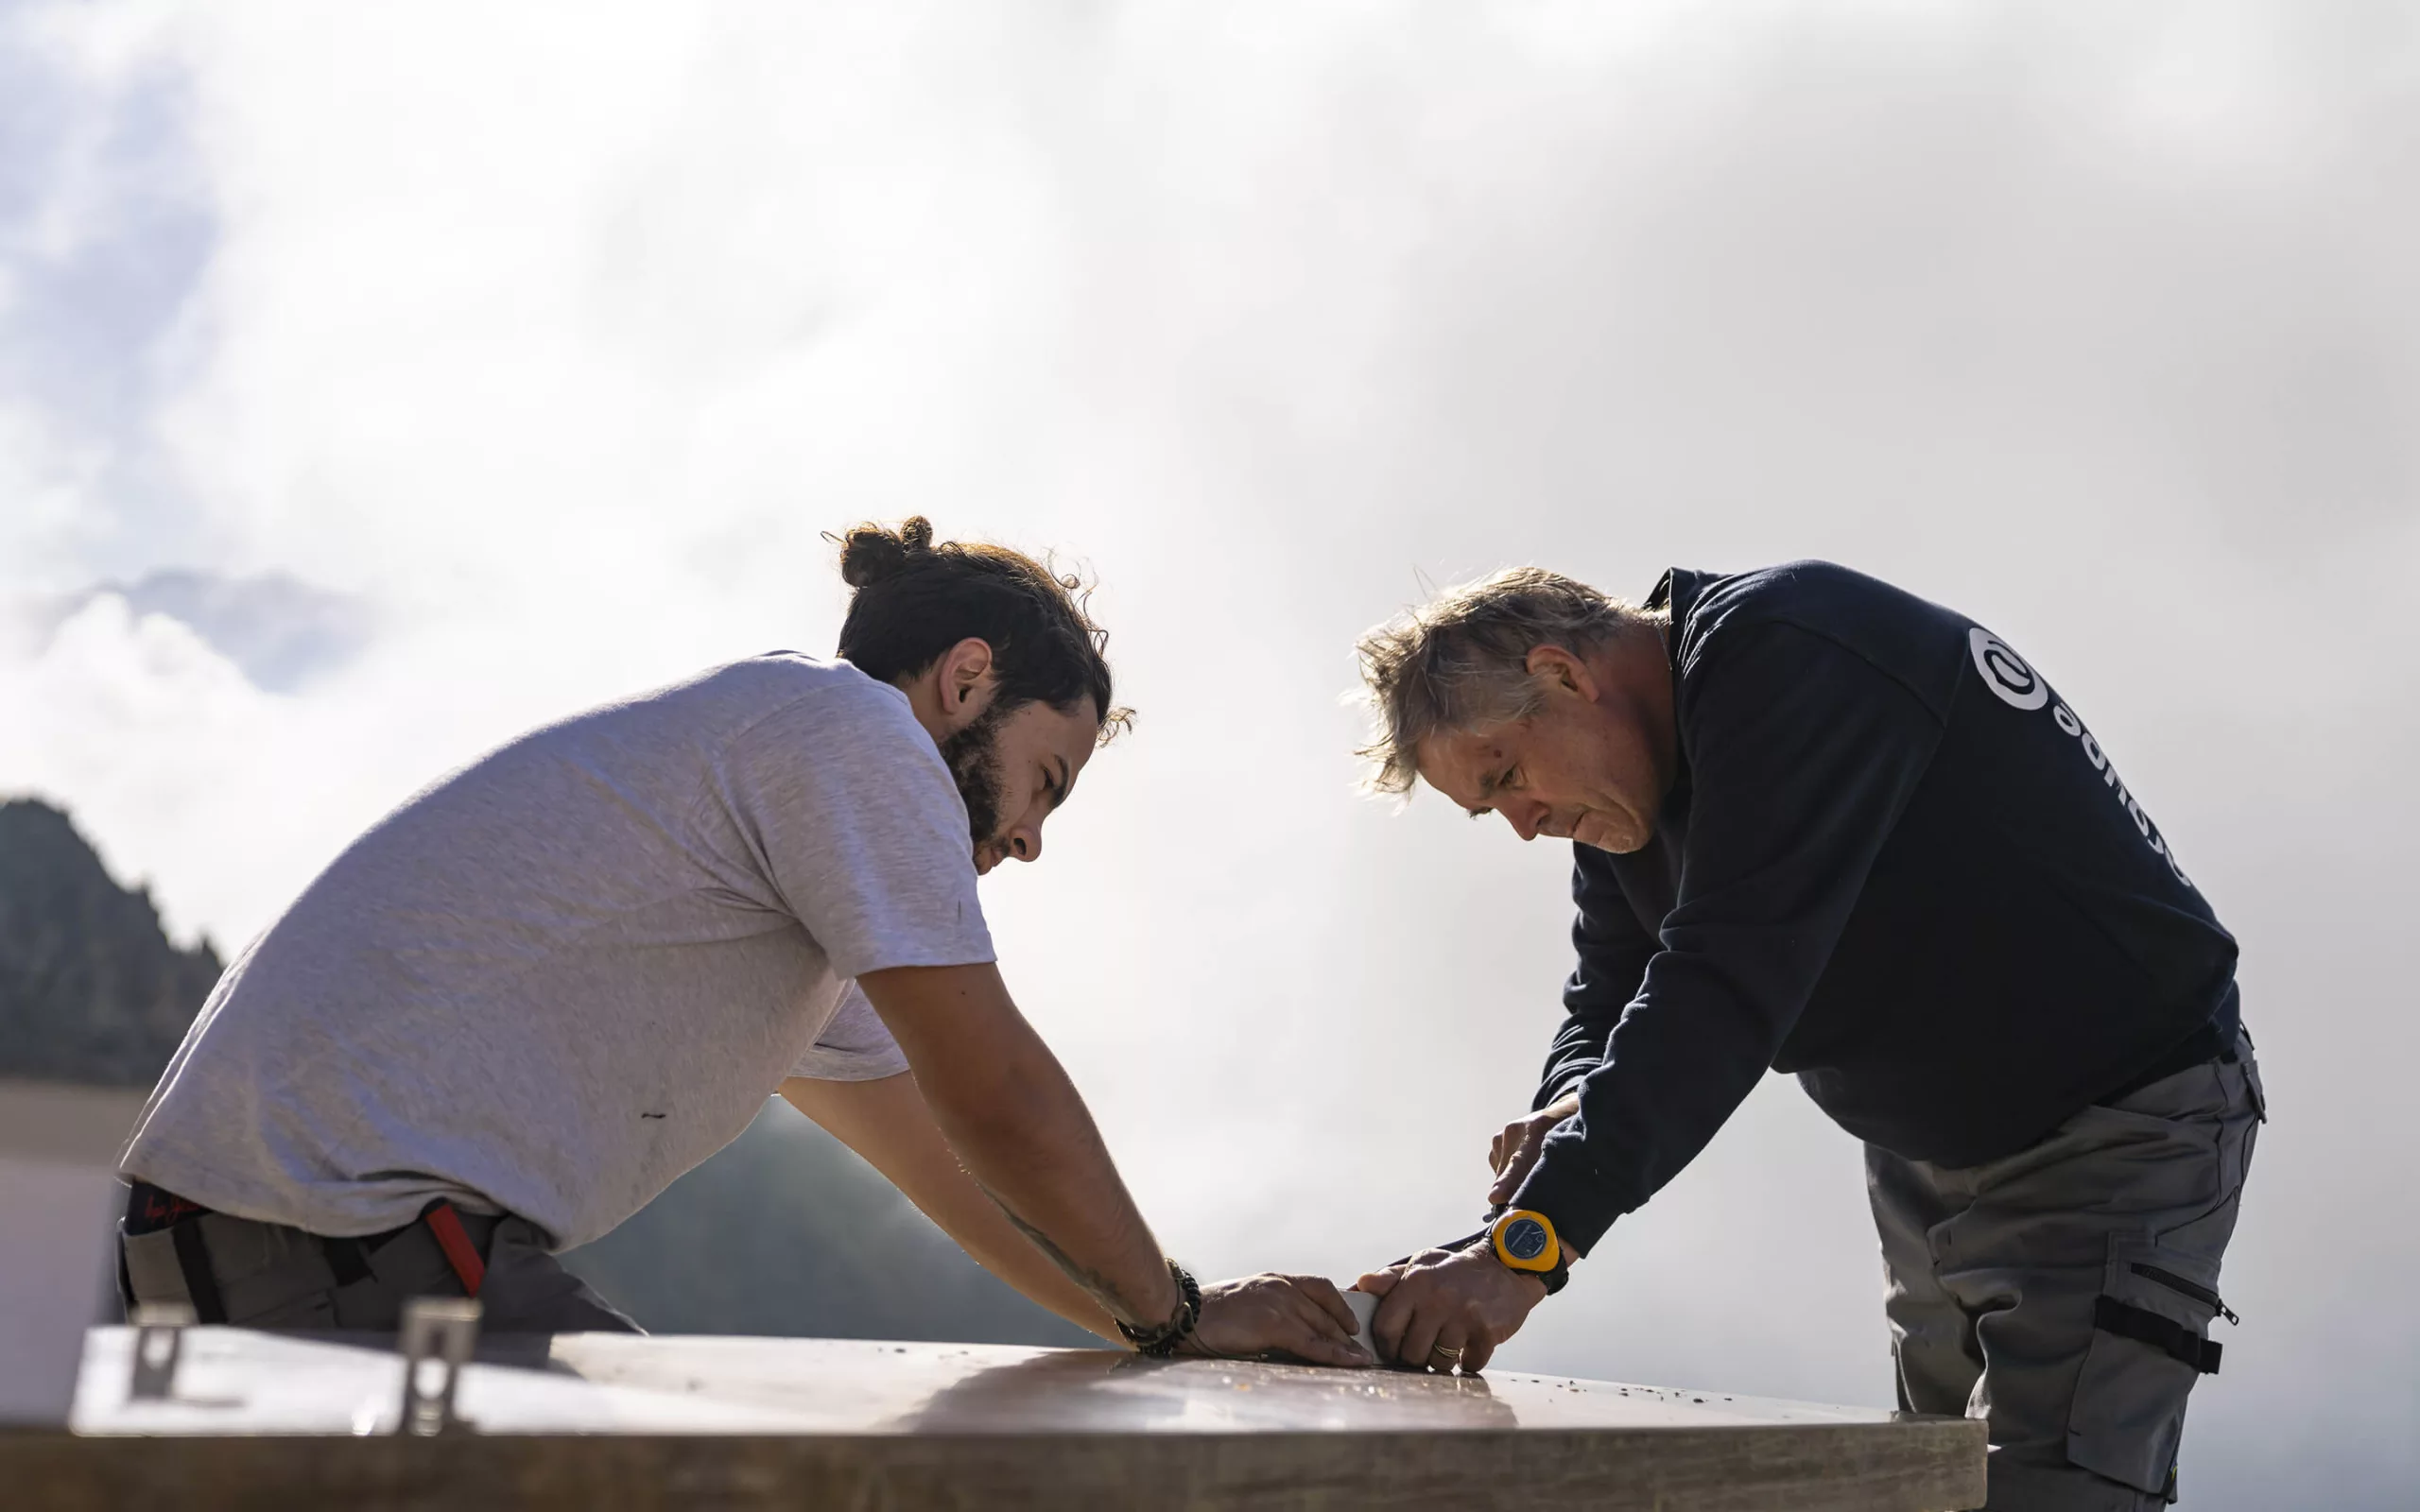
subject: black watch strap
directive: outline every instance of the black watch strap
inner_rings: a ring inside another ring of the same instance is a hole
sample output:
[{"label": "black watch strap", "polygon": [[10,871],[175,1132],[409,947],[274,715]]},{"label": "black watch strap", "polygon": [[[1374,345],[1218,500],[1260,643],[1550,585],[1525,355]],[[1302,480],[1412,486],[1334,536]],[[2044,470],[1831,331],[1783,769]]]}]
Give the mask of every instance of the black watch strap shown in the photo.
[{"label": "black watch strap", "polygon": [[1545,1284],[1547,1296],[1557,1295],[1568,1282],[1570,1273],[1567,1256],[1559,1259],[1555,1266],[1548,1271],[1527,1273],[1535,1275]]}]

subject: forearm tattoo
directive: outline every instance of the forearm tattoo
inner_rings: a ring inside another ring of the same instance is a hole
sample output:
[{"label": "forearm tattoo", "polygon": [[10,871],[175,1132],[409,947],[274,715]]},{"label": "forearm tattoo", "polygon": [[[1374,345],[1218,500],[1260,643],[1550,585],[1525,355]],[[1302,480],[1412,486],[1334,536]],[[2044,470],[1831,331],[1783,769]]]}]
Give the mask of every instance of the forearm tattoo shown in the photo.
[{"label": "forearm tattoo", "polygon": [[1006,1199],[978,1179],[976,1185],[994,1201],[1013,1227],[1116,1318],[1139,1326],[1159,1322],[1122,1296],[1107,1278],[1073,1259],[1043,1231],[1021,1216]]}]

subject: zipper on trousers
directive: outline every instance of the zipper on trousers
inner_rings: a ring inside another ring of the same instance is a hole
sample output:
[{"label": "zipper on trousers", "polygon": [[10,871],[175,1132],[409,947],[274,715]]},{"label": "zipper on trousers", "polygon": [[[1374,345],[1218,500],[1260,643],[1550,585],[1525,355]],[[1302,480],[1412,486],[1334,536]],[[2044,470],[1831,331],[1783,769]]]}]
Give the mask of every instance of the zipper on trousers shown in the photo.
[{"label": "zipper on trousers", "polygon": [[2135,1273],[2210,1306],[2231,1325],[2240,1325],[2240,1318],[2223,1301],[2218,1293],[2159,1266],[2141,1262],[2133,1262],[2130,1268]]}]

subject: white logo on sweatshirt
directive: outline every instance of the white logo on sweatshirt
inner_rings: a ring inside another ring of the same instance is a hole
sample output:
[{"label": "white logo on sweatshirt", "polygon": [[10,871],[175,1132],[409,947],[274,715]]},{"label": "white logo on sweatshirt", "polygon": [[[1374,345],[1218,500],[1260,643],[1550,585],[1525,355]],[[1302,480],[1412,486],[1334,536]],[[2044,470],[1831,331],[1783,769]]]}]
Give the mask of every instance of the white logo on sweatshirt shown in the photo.
[{"label": "white logo on sweatshirt", "polygon": [[2041,709],[2049,698],[2047,684],[2031,667],[2002,641],[1978,626],[1969,629],[1970,653],[1979,673],[1994,694],[2005,702],[2021,711]]},{"label": "white logo on sweatshirt", "polygon": [[[1970,653],[1985,683],[1997,697],[2017,710],[2029,712],[2043,708],[2050,699],[2047,682],[2005,643],[1978,626],[1969,631]],[[2078,740],[2083,754],[2156,854],[2165,860],[2179,882],[2189,887],[2194,885],[2182,870],[2173,852],[2136,800],[2118,778],[2113,765],[2093,736],[2070,709],[2062,702],[2051,709],[2053,721],[2063,733]]]}]

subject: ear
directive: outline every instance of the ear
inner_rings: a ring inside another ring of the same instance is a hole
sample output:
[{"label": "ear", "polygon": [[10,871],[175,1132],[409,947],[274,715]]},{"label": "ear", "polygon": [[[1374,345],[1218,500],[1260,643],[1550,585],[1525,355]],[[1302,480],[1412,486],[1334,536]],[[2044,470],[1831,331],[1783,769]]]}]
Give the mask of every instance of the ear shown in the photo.
[{"label": "ear", "polygon": [[1533,677],[1545,680],[1549,687],[1575,694],[1590,702],[1596,701],[1599,691],[1599,685],[1585,660],[1567,648],[1548,644],[1533,647],[1525,658],[1526,670]]},{"label": "ear", "polygon": [[958,643],[942,655],[938,667],[938,691],[944,715],[955,716],[965,712],[979,689],[986,687],[994,666],[994,649],[982,639],[971,637]]}]

